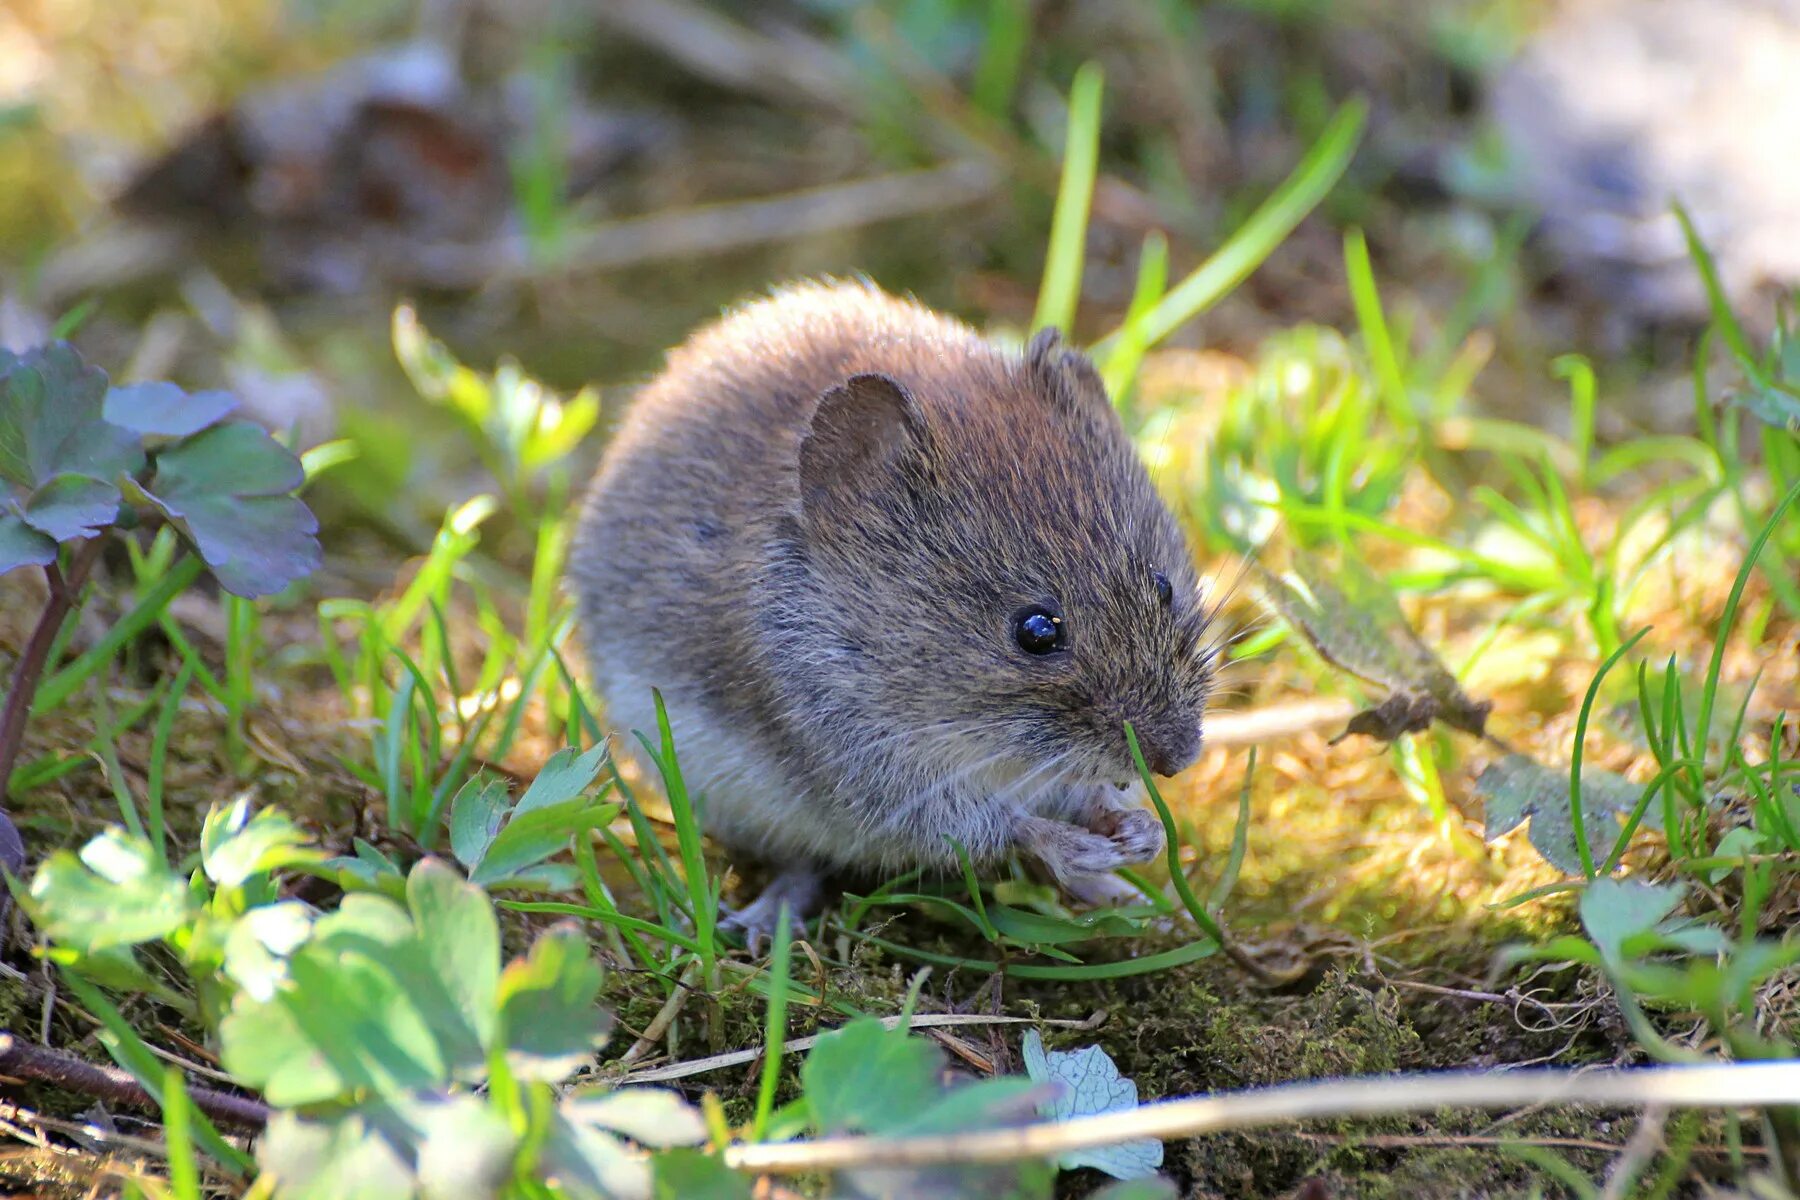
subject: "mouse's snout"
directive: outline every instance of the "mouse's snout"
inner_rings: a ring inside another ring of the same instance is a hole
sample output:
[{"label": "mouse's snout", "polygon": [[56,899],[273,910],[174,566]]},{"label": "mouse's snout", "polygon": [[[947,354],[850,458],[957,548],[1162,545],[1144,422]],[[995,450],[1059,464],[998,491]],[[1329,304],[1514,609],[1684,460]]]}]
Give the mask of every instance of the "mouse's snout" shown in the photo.
[{"label": "mouse's snout", "polygon": [[1134,723],[1134,730],[1146,764],[1155,775],[1166,777],[1176,775],[1197,759],[1203,741],[1199,720],[1177,718]]}]

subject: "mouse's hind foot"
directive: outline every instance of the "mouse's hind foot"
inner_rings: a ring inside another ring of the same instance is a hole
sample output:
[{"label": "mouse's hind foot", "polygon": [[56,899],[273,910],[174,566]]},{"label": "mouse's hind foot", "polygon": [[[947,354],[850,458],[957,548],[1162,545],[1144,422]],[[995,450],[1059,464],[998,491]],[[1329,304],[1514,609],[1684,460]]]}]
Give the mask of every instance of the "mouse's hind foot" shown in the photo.
[{"label": "mouse's hind foot", "polygon": [[756,899],[739,909],[725,909],[719,924],[720,929],[740,934],[753,954],[760,954],[773,941],[782,908],[788,908],[790,937],[804,935],[804,921],[818,912],[824,897],[824,885],[821,872],[809,866],[785,868],[766,885]]}]

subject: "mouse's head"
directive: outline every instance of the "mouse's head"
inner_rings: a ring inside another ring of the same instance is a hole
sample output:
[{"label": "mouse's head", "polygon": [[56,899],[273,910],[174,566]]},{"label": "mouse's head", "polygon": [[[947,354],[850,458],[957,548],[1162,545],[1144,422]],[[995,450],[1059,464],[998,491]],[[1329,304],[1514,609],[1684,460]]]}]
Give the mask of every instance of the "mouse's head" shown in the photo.
[{"label": "mouse's head", "polygon": [[1053,331],[1036,337],[1022,358],[987,347],[923,347],[905,372],[857,374],[825,393],[799,449],[800,537],[811,583],[805,652],[809,686],[886,723],[882,743],[925,768],[963,776],[998,791],[1079,782],[1124,782],[1137,776],[1122,727],[1130,721],[1152,771],[1173,775],[1196,758],[1217,648],[1206,631],[1209,615],[1185,540],[1138,458],[1088,358],[1063,346]]}]

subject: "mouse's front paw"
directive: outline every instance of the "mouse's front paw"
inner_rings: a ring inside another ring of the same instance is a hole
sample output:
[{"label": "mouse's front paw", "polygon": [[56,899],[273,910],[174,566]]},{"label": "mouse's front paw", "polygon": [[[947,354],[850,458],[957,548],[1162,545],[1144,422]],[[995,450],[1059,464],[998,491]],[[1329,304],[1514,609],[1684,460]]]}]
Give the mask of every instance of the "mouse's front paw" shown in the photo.
[{"label": "mouse's front paw", "polygon": [[1133,809],[1113,814],[1109,829],[1097,830],[1116,846],[1125,864],[1141,864],[1154,861],[1163,855],[1166,847],[1165,830],[1158,815],[1143,809]]},{"label": "mouse's front paw", "polygon": [[1079,826],[1043,818],[1031,817],[1020,822],[1017,832],[1018,845],[1027,854],[1038,861],[1060,885],[1076,878],[1106,873],[1127,864],[1119,846],[1110,838]]}]

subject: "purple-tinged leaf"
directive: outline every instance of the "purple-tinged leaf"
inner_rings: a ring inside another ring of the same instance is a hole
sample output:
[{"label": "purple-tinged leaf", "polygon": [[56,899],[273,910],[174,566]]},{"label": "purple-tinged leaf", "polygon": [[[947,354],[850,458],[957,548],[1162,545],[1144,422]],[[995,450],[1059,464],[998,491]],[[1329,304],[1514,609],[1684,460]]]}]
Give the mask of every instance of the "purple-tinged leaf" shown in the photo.
[{"label": "purple-tinged leaf", "polygon": [[0,575],[23,566],[44,566],[56,561],[57,547],[55,540],[28,526],[18,515],[0,511]]},{"label": "purple-tinged leaf", "polygon": [[167,437],[189,437],[215,424],[238,408],[237,399],[223,391],[187,392],[172,383],[156,381],[115,387],[106,395],[103,412],[108,423],[145,435]]},{"label": "purple-tinged leaf", "polygon": [[38,488],[27,501],[23,515],[26,524],[58,542],[65,542],[97,536],[117,520],[121,498],[119,490],[110,483],[79,475],[65,474],[56,477]]},{"label": "purple-tinged leaf", "polygon": [[84,363],[71,346],[58,342],[20,356],[0,355],[0,475],[23,488],[33,489],[62,474],[71,473],[109,481],[139,469],[144,459],[138,434],[107,423],[101,415],[107,383],[105,373]]}]

